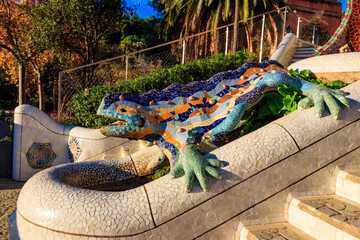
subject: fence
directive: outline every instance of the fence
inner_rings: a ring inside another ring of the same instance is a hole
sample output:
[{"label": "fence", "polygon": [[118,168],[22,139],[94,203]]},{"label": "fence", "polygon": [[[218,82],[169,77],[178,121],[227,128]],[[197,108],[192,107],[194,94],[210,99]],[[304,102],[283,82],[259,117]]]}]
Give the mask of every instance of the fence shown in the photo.
[{"label": "fence", "polygon": [[244,20],[239,22],[239,26],[237,39],[234,39],[234,24],[224,26],[163,44],[138,51],[86,65],[66,70],[59,73],[58,90],[58,121],[60,121],[62,116],[71,116],[71,110],[67,108],[67,102],[71,99],[73,95],[93,86],[106,85],[114,84],[121,81],[134,79],[134,78],[147,75],[152,71],[161,68],[170,67],[176,64],[184,64],[193,60],[209,57],[220,53],[227,54],[231,54],[233,47],[234,41],[237,41],[237,51],[247,49],[253,52],[257,52],[261,61],[269,57],[281,41],[285,31],[284,24],[284,14],[286,14],[286,7]]},{"label": "fence", "polygon": [[10,110],[6,110],[0,109],[0,122],[1,120],[0,127],[0,141],[4,140],[3,138],[7,137],[6,138],[6,140],[11,140],[12,142],[12,131],[14,119],[14,111]]},{"label": "fence", "polygon": [[12,162],[13,146],[12,142],[13,136],[12,138],[13,132],[12,133],[13,125],[13,111],[5,111],[0,109],[0,150],[1,154],[0,169],[0,178],[7,178],[11,177],[12,167]]}]

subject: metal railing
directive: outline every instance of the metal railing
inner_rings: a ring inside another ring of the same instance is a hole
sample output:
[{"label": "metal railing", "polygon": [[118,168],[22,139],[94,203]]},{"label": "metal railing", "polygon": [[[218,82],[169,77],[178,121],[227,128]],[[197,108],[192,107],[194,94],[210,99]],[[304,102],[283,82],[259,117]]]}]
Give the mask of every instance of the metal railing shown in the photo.
[{"label": "metal railing", "polygon": [[205,58],[221,53],[226,54],[230,54],[234,41],[237,41],[237,50],[242,50],[246,49],[259,54],[259,61],[269,57],[283,38],[285,32],[284,17],[286,13],[286,7],[253,17],[245,20],[239,21],[238,37],[234,40],[233,29],[234,23],[169,42],[159,45],[89,64],[62,71],[59,73],[58,88],[58,121],[64,116],[71,116],[71,109],[67,109],[67,102],[71,99],[73,95],[93,86],[106,85],[114,84],[118,82],[134,79],[137,77],[148,75],[151,71],[161,68],[168,67],[178,64],[184,64],[193,60]]}]

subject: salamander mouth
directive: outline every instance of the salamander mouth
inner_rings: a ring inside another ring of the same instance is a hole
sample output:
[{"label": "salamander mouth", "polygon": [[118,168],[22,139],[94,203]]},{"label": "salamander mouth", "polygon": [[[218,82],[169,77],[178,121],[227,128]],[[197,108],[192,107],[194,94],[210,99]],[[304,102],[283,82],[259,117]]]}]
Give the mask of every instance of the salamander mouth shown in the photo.
[{"label": "salamander mouth", "polygon": [[107,126],[121,126],[126,125],[126,120],[122,119],[119,120]]},{"label": "salamander mouth", "polygon": [[137,126],[140,127],[144,127],[145,123],[146,123],[144,119],[142,118],[140,118]]}]

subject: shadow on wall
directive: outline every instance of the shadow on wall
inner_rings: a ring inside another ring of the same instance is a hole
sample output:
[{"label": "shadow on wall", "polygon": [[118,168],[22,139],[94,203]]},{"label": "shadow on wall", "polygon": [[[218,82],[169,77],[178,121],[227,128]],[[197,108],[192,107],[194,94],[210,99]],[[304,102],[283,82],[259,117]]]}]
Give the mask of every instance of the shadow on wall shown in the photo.
[{"label": "shadow on wall", "polygon": [[0,178],[10,178],[12,174],[12,164],[13,146],[12,141],[9,140],[5,138],[9,135],[10,129],[9,125],[4,121],[0,120]]}]

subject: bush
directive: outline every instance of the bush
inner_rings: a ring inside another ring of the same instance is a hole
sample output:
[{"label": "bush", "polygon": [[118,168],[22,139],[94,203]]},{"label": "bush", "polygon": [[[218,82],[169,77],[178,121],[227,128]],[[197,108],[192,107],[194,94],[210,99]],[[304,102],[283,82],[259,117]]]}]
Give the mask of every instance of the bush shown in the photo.
[{"label": "bush", "polygon": [[127,92],[141,94],[153,89],[163,89],[173,83],[181,83],[185,84],[195,81],[200,81],[205,80],[217,73],[230,70],[234,70],[241,66],[244,63],[254,61],[258,58],[256,55],[246,50],[242,51],[238,51],[235,57],[232,55],[226,55],[220,54],[204,59],[195,60],[183,65],[176,65],[170,68],[164,68],[153,71],[147,76],[128,81],[123,81],[116,85],[102,86],[98,86],[87,89],[81,93],[74,95],[73,97],[67,106],[76,121],[76,125],[93,128],[98,128],[111,122],[111,120],[96,115],[97,108],[100,104],[102,99],[107,93],[118,92]]},{"label": "bush", "polygon": [[160,178],[168,174],[168,172],[169,174],[171,169],[170,166],[166,166],[162,168],[157,170],[156,171],[154,174],[153,176],[152,174],[152,180],[155,180]]},{"label": "bush", "polygon": [[[298,102],[306,97],[302,95],[301,91],[294,87],[280,84],[277,88],[277,92],[266,92],[264,98],[251,110],[245,114],[242,119],[244,122],[243,127],[238,130],[232,138],[240,137],[257,129],[263,126],[296,110],[298,105]],[[335,81],[327,83],[323,82],[308,70],[304,70],[300,72],[289,69],[289,75],[318,85],[322,85],[331,89],[339,89],[345,86],[345,83],[342,81]]]}]

